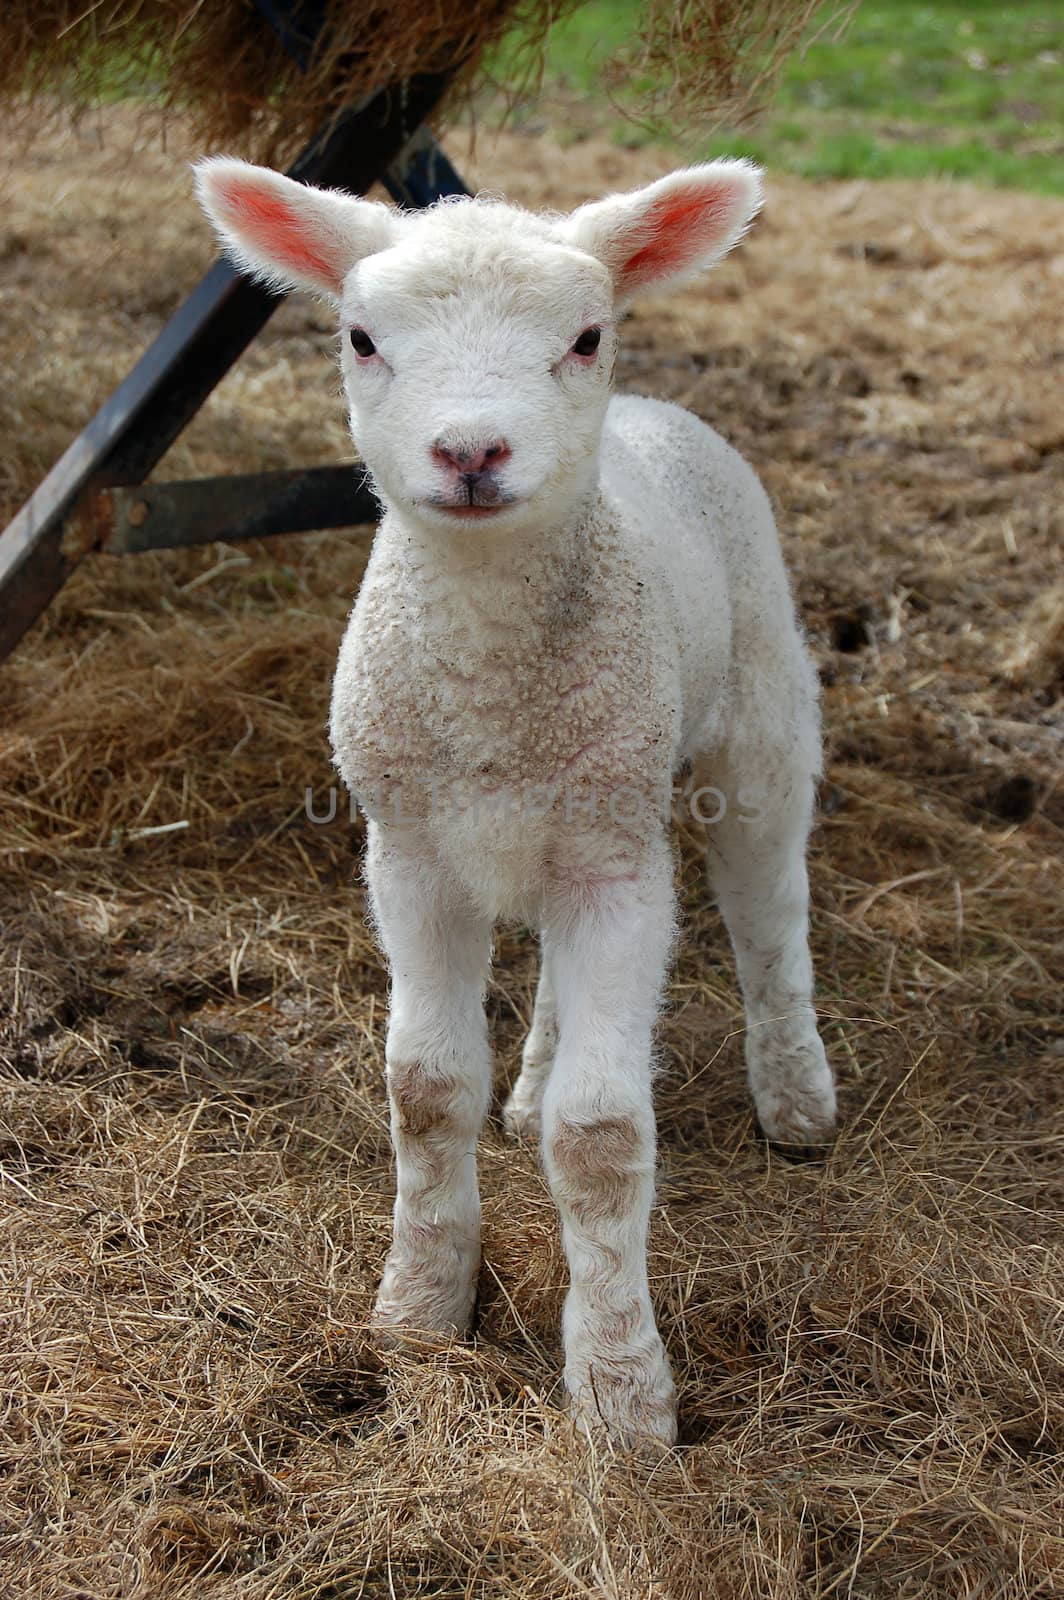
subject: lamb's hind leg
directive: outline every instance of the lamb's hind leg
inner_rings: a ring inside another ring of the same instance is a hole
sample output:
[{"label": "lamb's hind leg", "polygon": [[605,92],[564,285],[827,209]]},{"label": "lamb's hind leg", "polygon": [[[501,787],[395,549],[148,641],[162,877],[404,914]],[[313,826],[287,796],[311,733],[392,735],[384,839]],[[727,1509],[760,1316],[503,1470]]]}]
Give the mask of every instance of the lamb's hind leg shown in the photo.
[{"label": "lamb's hind leg", "polygon": [[835,1126],[836,1105],[833,1078],[817,1029],[812,999],[813,975],[808,938],[808,884],[805,855],[814,802],[814,785],[819,766],[819,727],[812,695],[789,716],[759,727],[755,709],[742,722],[742,740],[709,768],[706,779],[725,795],[725,817],[707,830],[709,870],[733,945],[746,1008],[746,1057],[749,1082],[763,1132],[772,1140],[799,1146],[827,1142]]},{"label": "lamb's hind leg", "polygon": [[480,1208],[476,1170],[476,1143],[490,1095],[491,1063],[483,1001],[490,954],[490,924],[455,901],[428,861],[372,824],[367,867],[376,920],[389,961],[392,984],[386,1058],[397,1184],[392,1241],[372,1320],[379,1326],[447,1334],[464,1330],[472,1313],[480,1255]]},{"label": "lamb's hind leg", "polygon": [[558,1038],[556,1005],[548,952],[545,939],[542,943],[541,968],[531,1024],[523,1049],[521,1071],[503,1108],[503,1121],[506,1129],[511,1135],[533,1138],[539,1137],[543,1095],[553,1064]]}]

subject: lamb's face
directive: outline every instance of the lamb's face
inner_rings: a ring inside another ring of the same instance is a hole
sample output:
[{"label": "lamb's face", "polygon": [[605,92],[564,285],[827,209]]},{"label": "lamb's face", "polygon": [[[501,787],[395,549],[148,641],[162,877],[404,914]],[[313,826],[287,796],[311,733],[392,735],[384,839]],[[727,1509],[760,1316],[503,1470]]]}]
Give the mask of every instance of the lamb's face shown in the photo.
[{"label": "lamb's face", "polygon": [[464,200],[405,215],[351,196],[304,186],[267,169],[225,159],[203,162],[196,171],[200,199],[236,263],[279,287],[308,287],[340,308],[343,371],[354,437],[384,496],[403,515],[450,535],[470,535],[487,523],[501,531],[561,519],[592,486],[615,355],[617,310],[638,294],[655,290],[707,268],[739,238],[760,204],[758,171],[743,161],[722,161],[677,172],[642,189],[583,206],[566,218],[539,217],[497,201]]},{"label": "lamb's face", "polygon": [[600,262],[556,235],[548,222],[499,204],[465,200],[402,221],[396,245],[362,260],[347,276],[341,301],[342,365],[354,439],[384,498],[409,518],[458,534],[563,518],[593,483],[617,344],[611,276]]}]

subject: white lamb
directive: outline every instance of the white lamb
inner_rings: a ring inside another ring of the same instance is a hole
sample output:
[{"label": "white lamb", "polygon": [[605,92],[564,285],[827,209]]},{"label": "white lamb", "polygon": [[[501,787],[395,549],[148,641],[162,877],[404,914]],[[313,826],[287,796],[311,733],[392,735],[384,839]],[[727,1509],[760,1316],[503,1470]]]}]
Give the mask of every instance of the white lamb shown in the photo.
[{"label": "white lamb", "polygon": [[491,1096],[492,1063],[483,1004],[495,921],[513,917],[540,929],[543,968],[521,1070],[503,1114],[511,1132],[540,1135],[546,1172],[559,1209],[571,1280],[564,1316],[565,1380],[576,1416],[622,1443],[675,1437],[675,1390],[648,1293],[645,1245],[654,1184],[653,1035],[677,923],[667,797],[678,772],[719,792],[707,831],[710,874],[732,939],[745,1001],[748,1076],[763,1132],[772,1140],[809,1145],[831,1135],[836,1100],[811,1001],[805,850],[820,756],[816,679],[798,628],[770,507],[752,469],[699,419],[667,403],[610,395],[621,314],[632,298],[704,270],[740,238],[760,204],[758,171],[743,161],[717,161],[559,216],[539,216],[493,199],[457,200],[411,215],[223,158],[198,167],[199,196],[234,260],[275,285],[306,287],[338,307],[351,432],[376,484],[384,515],[340,653],[330,720],[339,771],[370,813],[367,871],[374,915],[392,975],[386,1068],[398,1175],[393,1237],[374,1316],[386,1329],[453,1333],[469,1324],[478,1273],[481,1223],[474,1148]]}]

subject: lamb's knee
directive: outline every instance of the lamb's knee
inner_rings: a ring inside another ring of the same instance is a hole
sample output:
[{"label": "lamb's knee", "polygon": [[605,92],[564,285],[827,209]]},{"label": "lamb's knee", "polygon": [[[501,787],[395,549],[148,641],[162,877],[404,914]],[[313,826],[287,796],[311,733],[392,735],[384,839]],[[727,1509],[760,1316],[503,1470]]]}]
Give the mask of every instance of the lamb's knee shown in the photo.
[{"label": "lamb's knee", "polygon": [[430,1072],[420,1060],[389,1064],[387,1072],[389,1093],[395,1116],[397,1131],[411,1139],[420,1140],[461,1130],[470,1120],[469,1095],[460,1079],[452,1074]]},{"label": "lamb's knee", "polygon": [[583,1227],[625,1219],[637,1205],[645,1182],[652,1172],[653,1141],[631,1116],[620,1115],[581,1120],[562,1115],[557,1118],[549,1140],[551,1177],[559,1198]]}]

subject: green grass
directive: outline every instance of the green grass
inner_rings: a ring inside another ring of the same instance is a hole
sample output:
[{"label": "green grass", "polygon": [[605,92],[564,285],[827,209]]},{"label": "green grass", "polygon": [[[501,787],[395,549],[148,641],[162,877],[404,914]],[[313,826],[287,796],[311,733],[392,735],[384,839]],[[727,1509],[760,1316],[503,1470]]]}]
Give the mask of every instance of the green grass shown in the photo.
[{"label": "green grass", "polygon": [[[1030,0],[1014,5],[974,0],[864,0],[840,41],[815,43],[787,62],[771,112],[743,129],[700,133],[698,127],[642,126],[622,120],[604,87],[604,63],[634,33],[642,7],[637,0],[588,0],[552,31],[544,94],[564,104],[570,136],[605,126],[620,142],[637,143],[652,137],[674,137],[690,154],[748,154],[772,167],[815,177],[950,177],[1064,195],[1064,3],[1060,0]],[[614,97],[625,107],[638,101],[638,83]]]}]

